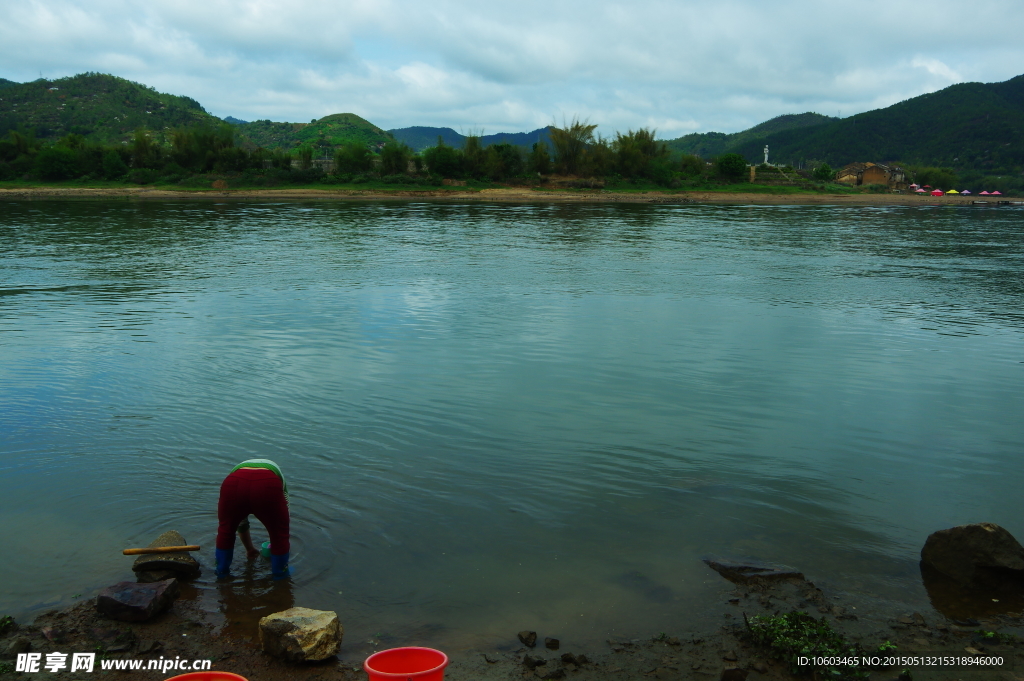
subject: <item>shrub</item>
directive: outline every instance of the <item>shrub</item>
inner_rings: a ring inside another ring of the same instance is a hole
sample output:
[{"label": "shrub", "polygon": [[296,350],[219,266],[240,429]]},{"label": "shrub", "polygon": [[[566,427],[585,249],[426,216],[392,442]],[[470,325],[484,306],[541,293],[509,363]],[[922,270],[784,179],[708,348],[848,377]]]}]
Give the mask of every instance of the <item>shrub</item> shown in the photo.
[{"label": "shrub", "polygon": [[499,180],[509,177],[513,177],[521,175],[524,169],[524,161],[519,147],[506,143],[492,145],[487,148],[484,164],[484,169],[487,176],[494,180]]},{"label": "shrub", "polygon": [[339,174],[349,174],[369,172],[372,168],[372,154],[366,145],[358,142],[348,142],[339,148],[335,153],[335,172]]},{"label": "shrub", "polygon": [[850,678],[859,671],[856,667],[842,666],[817,667],[808,668],[797,664],[799,656],[831,658],[855,657],[860,649],[831,627],[825,617],[819,620],[804,612],[795,611],[780,616],[760,615],[750,618],[747,624],[751,636],[756,643],[767,647],[772,655],[786,663],[794,674],[811,671],[833,678]]},{"label": "shrub", "polygon": [[110,150],[103,156],[102,165],[103,174],[106,178],[111,180],[120,178],[127,174],[129,169],[119,153],[114,150]]},{"label": "shrub", "polygon": [[527,168],[530,172],[545,175],[549,174],[551,169],[551,159],[546,144],[542,142],[532,144],[532,149],[527,160]]},{"label": "shrub", "polygon": [[485,171],[485,163],[486,153],[480,142],[480,135],[467,135],[462,151],[464,173],[470,177],[479,178]]},{"label": "shrub", "polygon": [[586,174],[601,177],[609,175],[614,172],[616,163],[616,156],[611,144],[606,140],[600,137],[585,150],[584,162],[581,171]]},{"label": "shrub", "polygon": [[617,132],[614,146],[616,157],[616,168],[623,177],[644,177],[665,183],[671,180],[671,171],[665,163],[670,155],[665,144],[655,140],[656,131],[642,128],[634,132],[630,129],[625,136]]},{"label": "shrub", "polygon": [[746,160],[739,154],[729,153],[718,158],[716,163],[718,174],[724,178],[735,181],[740,180],[747,171],[748,167]]},{"label": "shrub", "polygon": [[140,185],[151,184],[155,182],[159,176],[159,172],[150,168],[136,168],[128,172],[128,181]]},{"label": "shrub", "polygon": [[390,141],[385,144],[381,151],[381,155],[382,175],[405,174],[408,169],[408,165],[413,155],[412,149],[404,143],[396,141]]},{"label": "shrub", "polygon": [[821,182],[829,182],[833,180],[835,176],[835,171],[826,163],[824,163],[813,170],[812,174],[812,178]]},{"label": "shrub", "polygon": [[703,174],[706,169],[706,163],[700,158],[694,155],[683,155],[680,161],[680,171],[684,176],[693,177]]},{"label": "shrub", "polygon": [[445,144],[439,135],[437,145],[422,152],[422,156],[429,172],[447,178],[457,178],[463,175],[463,157],[461,151]]},{"label": "shrub", "polygon": [[73,150],[63,147],[57,146],[42,149],[36,156],[35,165],[36,172],[45,180],[60,180],[69,179],[80,175],[78,156]]}]

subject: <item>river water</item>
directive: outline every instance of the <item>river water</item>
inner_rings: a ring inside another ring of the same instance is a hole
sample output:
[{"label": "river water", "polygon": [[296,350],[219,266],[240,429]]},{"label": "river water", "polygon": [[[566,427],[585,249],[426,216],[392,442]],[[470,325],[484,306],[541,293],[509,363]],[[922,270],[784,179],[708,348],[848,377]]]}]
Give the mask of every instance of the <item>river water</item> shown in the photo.
[{"label": "river water", "polygon": [[796,566],[817,583],[922,609],[929,605],[916,561],[929,532],[965,522],[996,521],[1024,540],[1024,212],[1011,208],[684,206],[654,205],[455,205],[436,203],[27,203],[3,203],[0,228],[0,612],[25,617],[74,602],[132,574],[121,548],[145,545],[165,529],[179,529],[211,566],[219,483],[235,463],[254,456],[279,462],[291,488],[294,578],[271,588],[263,562],[248,569],[237,555],[235,582],[217,586],[207,568],[196,589],[233,624],[283,604],[338,610],[348,639],[469,645],[508,641],[520,629],[580,642],[695,627],[729,586],[699,561],[705,555],[756,558]]}]

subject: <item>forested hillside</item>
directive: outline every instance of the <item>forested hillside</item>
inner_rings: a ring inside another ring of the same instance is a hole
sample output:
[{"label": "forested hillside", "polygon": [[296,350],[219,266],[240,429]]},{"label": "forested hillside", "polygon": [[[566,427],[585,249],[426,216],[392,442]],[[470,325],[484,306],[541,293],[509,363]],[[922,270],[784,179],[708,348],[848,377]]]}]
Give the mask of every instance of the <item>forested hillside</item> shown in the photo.
[{"label": "forested hillside", "polygon": [[385,144],[392,139],[392,135],[353,113],[342,113],[330,115],[310,123],[283,123],[264,120],[235,124],[235,128],[241,137],[253,145],[271,150],[289,151],[301,146],[320,147],[324,149],[354,142],[374,147]]},{"label": "forested hillside", "polygon": [[1018,174],[1024,164],[1024,74],[1002,83],[966,83],[954,85],[937,92],[916,97],[886,108],[867,112],[811,128],[785,130],[746,141],[731,148],[751,161],[757,161],[764,144],[769,144],[773,159],[794,163],[802,159],[816,159],[838,167],[854,161],[900,161],[910,164],[948,166],[962,172],[973,170],[993,174]]},{"label": "forested hillside", "polygon": [[198,102],[188,97],[160,93],[149,87],[110,75],[86,73],[55,80],[39,80],[28,83],[14,83],[6,81],[0,85],[0,136],[11,130],[31,130],[40,139],[56,139],[72,133],[81,135],[89,141],[103,143],[128,141],[138,127],[158,132],[177,127],[220,123],[219,119],[207,113]]},{"label": "forested hillside", "polygon": [[741,132],[729,134],[716,132],[700,133],[693,133],[667,142],[668,148],[679,153],[696,155],[704,158],[713,158],[732,151],[738,146],[748,142],[761,139],[773,133],[793,129],[801,129],[825,124],[838,119],[809,112],[802,114],[788,114],[777,117]]},{"label": "forested hillside", "polygon": [[[461,134],[450,128],[442,128],[419,126],[388,130],[390,134],[416,151],[422,151],[428,148],[436,146],[439,136],[447,146],[460,148],[464,146],[468,136]],[[530,149],[534,143],[541,142],[550,146],[550,139],[549,128],[542,128],[530,132],[520,133],[501,133],[479,136],[480,143],[486,146],[493,144],[509,144]]]}]

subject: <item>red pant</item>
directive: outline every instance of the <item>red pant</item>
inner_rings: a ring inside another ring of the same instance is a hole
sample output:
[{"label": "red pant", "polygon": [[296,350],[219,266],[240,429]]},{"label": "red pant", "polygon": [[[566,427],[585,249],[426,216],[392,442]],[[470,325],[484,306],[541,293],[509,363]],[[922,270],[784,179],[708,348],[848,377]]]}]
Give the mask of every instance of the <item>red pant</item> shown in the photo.
[{"label": "red pant", "polygon": [[221,487],[218,508],[219,527],[216,542],[216,548],[224,550],[234,549],[236,531],[240,523],[251,513],[266,527],[270,537],[272,555],[281,555],[290,552],[289,531],[290,520],[287,503],[284,496],[282,480],[272,471],[267,469],[239,469],[230,474],[223,482]]}]

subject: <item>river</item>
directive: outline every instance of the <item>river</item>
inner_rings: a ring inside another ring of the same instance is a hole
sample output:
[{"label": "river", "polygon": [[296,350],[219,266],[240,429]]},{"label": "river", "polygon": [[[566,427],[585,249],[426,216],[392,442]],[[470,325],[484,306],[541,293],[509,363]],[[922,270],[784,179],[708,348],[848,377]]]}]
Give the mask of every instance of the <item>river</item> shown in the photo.
[{"label": "river", "polygon": [[232,466],[248,457],[270,457],[283,468],[291,493],[294,574],[283,601],[339,612],[348,638],[467,646],[507,640],[522,628],[579,642],[694,627],[729,586],[699,560],[704,556],[751,557],[795,566],[814,581],[859,596],[929,607],[916,561],[930,531],[968,522],[994,521],[1024,540],[1024,213],[1015,208],[381,203],[5,202],[0,219],[0,612],[25,617],[74,602],[132,574],[121,548],[144,545],[168,528],[203,546],[199,592],[235,622],[266,610],[268,566],[235,559],[237,581],[220,587],[211,580],[218,487]]}]

